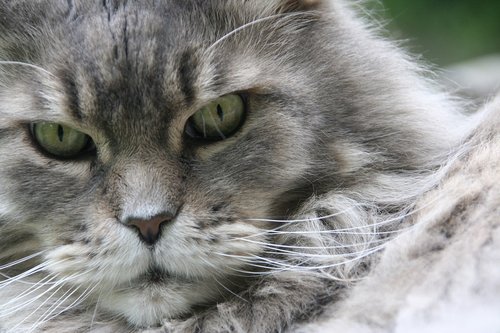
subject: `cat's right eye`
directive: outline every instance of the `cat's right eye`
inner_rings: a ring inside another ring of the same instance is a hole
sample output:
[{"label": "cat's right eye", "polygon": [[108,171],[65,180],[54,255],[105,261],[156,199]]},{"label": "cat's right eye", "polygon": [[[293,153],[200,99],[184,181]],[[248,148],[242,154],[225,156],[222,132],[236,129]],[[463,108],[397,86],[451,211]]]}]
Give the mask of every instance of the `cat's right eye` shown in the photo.
[{"label": "cat's right eye", "polygon": [[41,149],[53,156],[66,159],[76,158],[87,152],[91,151],[94,147],[94,144],[91,138],[87,135],[68,126],[62,124],[47,122],[32,123],[31,129],[33,137]]},{"label": "cat's right eye", "polygon": [[210,103],[206,105],[196,112],[189,120],[186,127],[186,133],[193,139],[213,141],[223,140],[231,136],[240,128],[244,121],[246,111],[245,98],[238,94],[230,94],[218,98]]}]

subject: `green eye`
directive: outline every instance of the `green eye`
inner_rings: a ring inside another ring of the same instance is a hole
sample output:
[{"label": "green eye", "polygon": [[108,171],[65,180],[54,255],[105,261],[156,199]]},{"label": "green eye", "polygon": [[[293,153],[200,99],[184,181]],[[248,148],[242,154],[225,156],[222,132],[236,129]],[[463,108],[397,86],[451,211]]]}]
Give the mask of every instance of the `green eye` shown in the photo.
[{"label": "green eye", "polygon": [[219,98],[197,111],[190,119],[186,130],[188,135],[194,138],[212,140],[223,140],[235,133],[238,128],[242,125],[245,117],[245,104],[243,98],[239,95],[235,94],[231,94]]},{"label": "green eye", "polygon": [[71,158],[76,157],[87,150],[92,145],[92,141],[89,136],[70,127],[61,124],[46,122],[32,124],[32,131],[34,138],[43,150],[57,157],[66,158]]}]

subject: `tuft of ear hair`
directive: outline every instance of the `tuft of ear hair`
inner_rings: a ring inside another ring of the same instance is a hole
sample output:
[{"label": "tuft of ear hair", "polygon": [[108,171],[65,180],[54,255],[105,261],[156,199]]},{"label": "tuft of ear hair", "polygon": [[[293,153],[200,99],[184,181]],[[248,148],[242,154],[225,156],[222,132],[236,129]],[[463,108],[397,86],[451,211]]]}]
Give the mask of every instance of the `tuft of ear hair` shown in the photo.
[{"label": "tuft of ear hair", "polygon": [[318,9],[324,2],[324,0],[280,0],[281,3],[279,7],[279,11],[282,12],[288,12],[305,11]]}]

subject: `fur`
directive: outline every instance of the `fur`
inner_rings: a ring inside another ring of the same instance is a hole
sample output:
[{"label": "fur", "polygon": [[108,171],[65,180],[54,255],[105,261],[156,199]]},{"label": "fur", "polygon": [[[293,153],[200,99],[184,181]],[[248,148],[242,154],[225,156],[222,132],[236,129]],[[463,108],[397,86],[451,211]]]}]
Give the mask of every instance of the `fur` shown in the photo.
[{"label": "fur", "polygon": [[[454,192],[444,190],[466,151],[475,156],[467,138],[484,126],[484,113],[467,115],[464,105],[440,90],[424,69],[367,23],[352,3],[339,0],[205,1],[118,1],[56,0],[49,2],[20,0],[0,2],[0,249],[0,327],[8,332],[123,332],[127,331],[194,332],[278,332],[295,328],[297,323],[317,316],[341,300],[360,302],[363,285],[382,280],[385,257],[406,249],[399,241],[409,234],[424,231],[436,209],[430,203],[434,191],[450,197],[436,208],[446,210]],[[192,141],[186,135],[186,124],[197,110],[220,96],[235,92],[244,94],[248,110],[244,124],[232,137],[216,142]],[[39,122],[61,123],[87,134],[95,144],[95,153],[78,159],[58,159],[43,152],[34,141],[30,125]],[[153,247],[145,243],[127,221],[160,215],[174,216]],[[431,234],[421,247],[432,242]]]},{"label": "fur", "polygon": [[329,307],[322,316],[306,324],[293,328],[293,332],[441,332],[497,332],[500,326],[500,318],[498,314],[500,307],[500,272],[498,265],[500,258],[500,149],[500,95],[496,100],[487,105],[482,113],[485,117],[482,124],[462,148],[456,157],[450,160],[446,173],[438,187],[428,192],[416,204],[416,213],[411,219],[412,226],[387,244],[378,263],[365,279],[349,291],[345,299]]}]

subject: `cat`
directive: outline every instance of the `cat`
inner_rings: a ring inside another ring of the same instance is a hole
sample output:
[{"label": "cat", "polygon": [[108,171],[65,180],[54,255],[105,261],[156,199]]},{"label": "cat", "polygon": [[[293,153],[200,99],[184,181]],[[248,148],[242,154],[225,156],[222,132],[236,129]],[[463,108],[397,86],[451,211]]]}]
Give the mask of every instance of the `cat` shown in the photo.
[{"label": "cat", "polygon": [[5,332],[280,332],[312,319],[352,293],[355,300],[357,282],[376,270],[385,247],[411,226],[421,198],[439,184],[452,160],[482,121],[482,114],[467,115],[464,104],[438,88],[426,69],[385,38],[360,15],[357,4],[342,0],[151,0],[147,1],[101,0],[5,1],[0,2],[0,325]]}]

